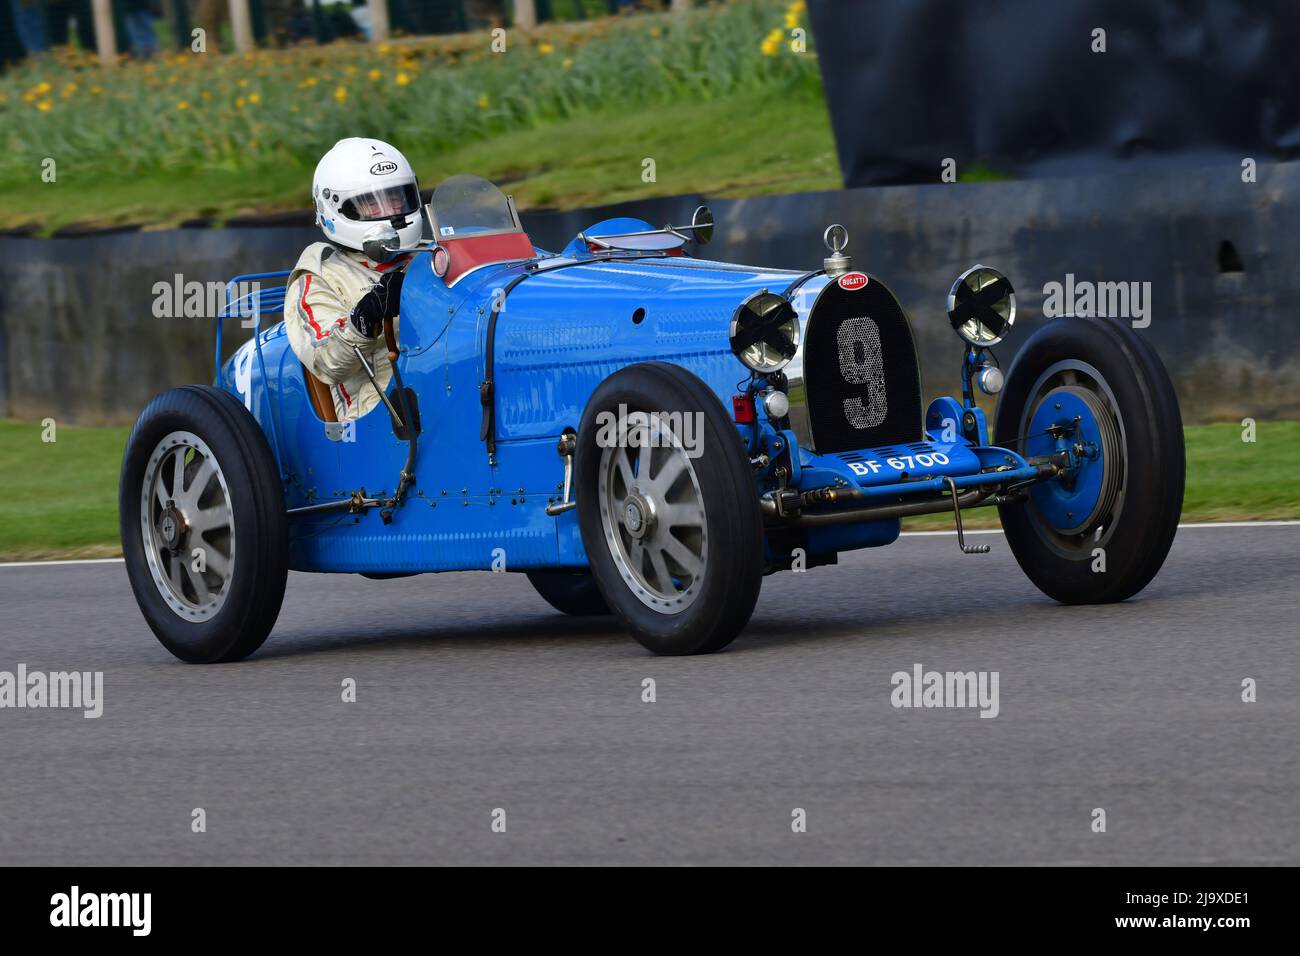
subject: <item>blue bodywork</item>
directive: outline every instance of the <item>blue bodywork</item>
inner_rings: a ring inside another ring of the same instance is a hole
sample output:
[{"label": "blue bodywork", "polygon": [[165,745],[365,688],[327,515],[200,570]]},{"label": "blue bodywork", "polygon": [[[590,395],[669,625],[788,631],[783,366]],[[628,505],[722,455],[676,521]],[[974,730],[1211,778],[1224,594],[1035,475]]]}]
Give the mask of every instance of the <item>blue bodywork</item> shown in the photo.
[{"label": "blue bodywork", "polygon": [[[296,513],[290,520],[290,567],[311,571],[393,573],[491,568],[497,548],[508,550],[511,570],[586,567],[576,510],[548,516],[546,506],[561,499],[565,469],[556,444],[564,430],[577,428],[589,396],[606,377],[630,364],[657,360],[681,365],[702,379],[730,411],[733,396],[750,388],[750,374],[731,352],[727,327],[740,302],[758,290],[782,291],[803,282],[793,299],[802,319],[826,277],[712,262],[684,256],[599,257],[578,239],[555,257],[537,249],[538,260],[481,266],[448,285],[432,271],[429,253],[418,254],[410,265],[402,292],[398,370],[418,398],[421,427],[412,487],[387,524],[375,510]],[[218,370],[217,384],[237,397],[263,427],[279,464],[289,509],[340,501],[359,491],[381,498],[393,493],[408,452],[382,406],[331,437],[312,407],[302,369],[281,323],[258,331]],[[759,401],[755,425],[737,424],[753,458],[772,462],[755,468],[755,494],[778,488],[775,462],[787,451],[786,488],[860,488],[860,503],[903,501],[943,492],[989,485],[992,471],[1000,487],[1030,482],[1041,472],[1014,450],[990,447],[984,417],[968,394],[931,403],[920,443],[822,455],[800,446],[794,432],[773,427]],[[900,530],[898,517],[807,529],[806,548],[814,556],[893,542]],[[282,309],[284,272],[231,279],[231,286],[254,280],[267,288],[230,302],[226,317],[261,316]],[[484,442],[481,394],[492,305],[510,288],[494,331],[494,451]],[[651,227],[637,220],[611,220],[585,231],[586,236]],[[971,409],[978,414],[974,436],[951,427]],[[783,547],[769,536],[769,559],[780,564]]]}]

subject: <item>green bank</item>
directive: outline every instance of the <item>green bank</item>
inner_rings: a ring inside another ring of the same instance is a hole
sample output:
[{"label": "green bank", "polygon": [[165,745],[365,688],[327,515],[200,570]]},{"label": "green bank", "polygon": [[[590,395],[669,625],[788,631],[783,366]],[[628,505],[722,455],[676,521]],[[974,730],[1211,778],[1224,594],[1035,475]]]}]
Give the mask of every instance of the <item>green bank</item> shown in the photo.
[{"label": "green bank", "polygon": [[[85,428],[0,421],[0,560],[111,556],[119,554],[116,503],[119,467],[129,428]],[[1235,423],[1187,427],[1188,468],[1184,521],[1225,521],[1300,518],[1300,421],[1259,422],[1254,442],[1243,441],[1243,428]],[[949,516],[929,516],[908,521],[907,527],[917,530],[951,528]],[[969,512],[968,522],[975,527],[996,527],[997,517],[991,508]]]}]

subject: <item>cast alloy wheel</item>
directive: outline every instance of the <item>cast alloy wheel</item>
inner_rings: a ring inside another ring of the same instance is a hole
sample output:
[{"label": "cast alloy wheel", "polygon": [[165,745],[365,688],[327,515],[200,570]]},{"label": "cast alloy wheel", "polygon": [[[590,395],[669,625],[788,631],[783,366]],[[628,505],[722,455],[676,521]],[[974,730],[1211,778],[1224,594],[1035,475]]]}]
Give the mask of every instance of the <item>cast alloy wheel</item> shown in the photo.
[{"label": "cast alloy wheel", "polygon": [[686,369],[665,362],[633,364],[610,375],[592,394],[578,428],[574,488],[583,547],[604,602],[643,646],[661,656],[712,653],[730,644],[751,617],[760,590],[763,571],[763,531],[752,467],[734,420],[708,385]]},{"label": "cast alloy wheel", "polygon": [[612,557],[622,579],[646,606],[666,614],[689,607],[699,596],[708,555],[707,521],[699,482],[687,450],[668,425],[657,416],[637,411],[627,416],[616,446],[601,448],[598,494],[601,522]]},{"label": "cast alloy wheel", "polygon": [[123,555],[131,586],[146,622],[162,644],[177,657],[191,663],[229,662],[245,658],[260,646],[273,627],[282,602],[288,569],[288,521],[279,469],[264,431],[244,404],[225,391],[211,386],[187,386],[162,393],[145,407],[129,438],[123,459],[118,499]]},{"label": "cast alloy wheel", "polygon": [[166,434],[151,453],[142,483],[140,513],[142,542],[152,579],[164,601],[182,618],[196,621],[208,619],[220,611],[229,592],[235,558],[235,532],[229,489],[219,463],[208,445],[193,432],[177,431]]}]

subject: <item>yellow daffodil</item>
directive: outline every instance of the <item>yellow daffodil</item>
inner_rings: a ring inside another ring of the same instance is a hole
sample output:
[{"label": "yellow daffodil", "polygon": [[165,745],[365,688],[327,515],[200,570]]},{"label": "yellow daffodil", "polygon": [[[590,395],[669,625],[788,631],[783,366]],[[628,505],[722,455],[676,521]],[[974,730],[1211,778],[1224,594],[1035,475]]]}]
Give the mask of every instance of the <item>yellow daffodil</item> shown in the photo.
[{"label": "yellow daffodil", "polygon": [[190,109],[190,105],[186,100],[181,100],[176,103],[176,109],[182,111]]},{"label": "yellow daffodil", "polygon": [[334,92],[334,97],[338,103],[346,103],[348,96],[348,92],[345,86],[338,86]]},{"label": "yellow daffodil", "polygon": [[394,81],[397,86],[404,86],[410,84],[410,78],[408,74],[404,72],[399,72],[395,77]]},{"label": "yellow daffodil", "polygon": [[42,100],[35,105],[37,109],[43,112],[49,112],[52,108],[52,101],[48,100]]},{"label": "yellow daffodil", "polygon": [[257,91],[249,94],[248,100],[250,104],[256,104],[260,102],[260,95]]},{"label": "yellow daffodil", "polygon": [[548,42],[541,42],[537,48],[539,53],[543,55],[548,55],[554,52],[554,46]]},{"label": "yellow daffodil", "polygon": [[236,99],[235,104],[236,109],[241,110],[245,107],[246,101],[244,97],[240,97]]},{"label": "yellow daffodil", "polygon": [[480,95],[478,102],[478,107],[481,109],[488,109],[490,106],[490,97],[485,93]]},{"label": "yellow daffodil", "polygon": [[367,76],[370,81],[375,82],[379,81],[383,75],[381,69],[373,68],[368,71]]}]

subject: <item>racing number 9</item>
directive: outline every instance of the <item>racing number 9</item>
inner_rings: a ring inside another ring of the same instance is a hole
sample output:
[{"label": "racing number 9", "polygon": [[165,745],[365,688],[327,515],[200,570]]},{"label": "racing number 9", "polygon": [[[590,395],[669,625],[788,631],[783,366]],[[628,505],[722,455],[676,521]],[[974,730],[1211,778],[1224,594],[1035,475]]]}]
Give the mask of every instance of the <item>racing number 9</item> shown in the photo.
[{"label": "racing number 9", "polygon": [[865,317],[849,318],[841,324],[837,334],[840,372],[846,382],[866,386],[868,404],[864,406],[863,397],[845,398],[842,403],[848,423],[857,430],[876,426],[883,422],[887,413],[887,403],[879,329],[872,319]]}]

